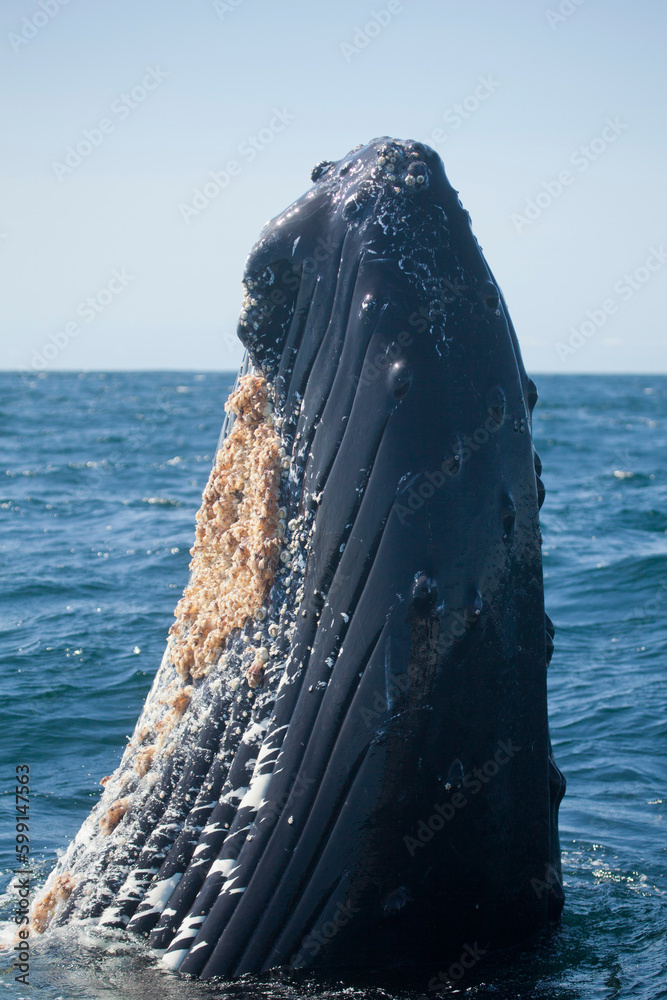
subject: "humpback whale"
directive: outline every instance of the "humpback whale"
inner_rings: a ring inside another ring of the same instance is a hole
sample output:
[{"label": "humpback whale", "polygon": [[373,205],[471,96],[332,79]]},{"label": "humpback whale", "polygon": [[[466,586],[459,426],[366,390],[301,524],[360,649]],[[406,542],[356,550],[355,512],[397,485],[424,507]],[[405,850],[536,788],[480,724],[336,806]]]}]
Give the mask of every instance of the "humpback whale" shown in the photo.
[{"label": "humpback whale", "polygon": [[508,309],[437,153],[418,142],[380,138],[314,168],[309,191],[265,226],[247,261],[238,334],[247,352],[227,408],[223,431],[197,520],[190,573],[153,686],[117,770],[103,781],[103,794],[46,883],[32,915],[36,929],[89,920],[145,936],[168,969],[204,978],[259,973],[275,967],[343,972],[427,968],[464,953],[472,957],[527,941],[559,918],[563,902],[557,815],[566,784],[551,755],[545,685],[554,629],[544,609],[539,510],[545,496],[530,427],[537,391],[524,369]]}]

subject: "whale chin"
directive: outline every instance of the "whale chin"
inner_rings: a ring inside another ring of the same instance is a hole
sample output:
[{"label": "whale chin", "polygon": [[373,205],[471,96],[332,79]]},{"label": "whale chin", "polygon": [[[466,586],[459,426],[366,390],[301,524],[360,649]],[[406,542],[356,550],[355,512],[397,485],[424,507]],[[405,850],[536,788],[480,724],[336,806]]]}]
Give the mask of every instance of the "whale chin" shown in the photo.
[{"label": "whale chin", "polygon": [[418,143],[381,138],[314,169],[310,191],[267,225],[248,258],[238,334],[246,350],[199,513],[188,584],[176,609],[167,648],[133,735],[98,803],[50,877],[33,913],[34,928],[92,919],[144,935],[168,968],[204,978],[262,972],[277,966],[352,973],[395,969],[424,970],[466,954],[473,965],[488,952],[525,941],[559,918],[563,902],[557,815],[565,784],[550,751],[545,680],[554,629],[544,610],[539,513],[544,493],[530,431],[536,388],[526,375],[507,307],[436,152]]}]

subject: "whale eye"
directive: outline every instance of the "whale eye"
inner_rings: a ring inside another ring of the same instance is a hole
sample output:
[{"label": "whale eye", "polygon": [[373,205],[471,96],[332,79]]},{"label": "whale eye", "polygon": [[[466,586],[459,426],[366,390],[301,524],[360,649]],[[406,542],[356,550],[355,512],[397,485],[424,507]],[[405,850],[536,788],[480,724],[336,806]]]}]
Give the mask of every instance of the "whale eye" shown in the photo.
[{"label": "whale eye", "polygon": [[320,161],[313,169],[311,173],[311,179],[314,183],[321,178],[325,173],[331,169],[335,164],[331,161]]}]

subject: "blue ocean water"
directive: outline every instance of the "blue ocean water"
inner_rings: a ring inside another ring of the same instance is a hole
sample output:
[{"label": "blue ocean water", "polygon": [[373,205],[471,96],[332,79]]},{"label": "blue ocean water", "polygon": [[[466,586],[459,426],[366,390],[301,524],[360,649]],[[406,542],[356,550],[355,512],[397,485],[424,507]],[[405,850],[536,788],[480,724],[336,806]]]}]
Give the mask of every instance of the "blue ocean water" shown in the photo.
[{"label": "blue ocean water", "polygon": [[[33,886],[40,885],[100,793],[99,779],[115,768],[161,657],[174,606],[186,581],[195,514],[209,472],[233,374],[189,373],[52,373],[36,376],[0,372],[0,563],[3,583],[0,601],[1,808],[0,889],[7,890],[14,863],[14,785],[17,765],[30,767]],[[667,376],[541,376],[533,433],[543,462],[547,499],[542,513],[547,609],[557,625],[556,648],[550,672],[550,716],[555,755],[569,782],[560,817],[567,904],[560,927],[538,944],[494,963],[481,963],[445,995],[501,1000],[598,1000],[667,998],[667,789]],[[434,996],[427,985],[404,991],[282,980],[211,985],[183,981],[160,971],[132,940],[101,941],[92,931],[45,947],[32,940],[30,989],[15,983],[9,952],[0,952],[4,996],[70,1000],[241,997],[377,998]],[[12,920],[17,896],[5,891],[0,904],[0,919]]]}]

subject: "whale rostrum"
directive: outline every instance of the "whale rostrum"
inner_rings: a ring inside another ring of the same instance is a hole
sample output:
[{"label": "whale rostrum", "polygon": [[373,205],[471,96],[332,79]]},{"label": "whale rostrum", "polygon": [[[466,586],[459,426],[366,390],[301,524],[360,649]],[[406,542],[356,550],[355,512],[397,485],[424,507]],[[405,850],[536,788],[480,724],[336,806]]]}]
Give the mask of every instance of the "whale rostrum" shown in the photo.
[{"label": "whale rostrum", "polygon": [[566,784],[550,753],[545,676],[553,645],[553,627],[544,610],[539,509],[545,496],[530,428],[537,390],[525,371],[505,303],[437,153],[420,143],[381,138],[314,169],[311,190],[265,227],[247,262],[238,333],[247,355],[227,404],[223,433],[197,518],[189,582],[178,604],[165,653],[133,735],[100,800],[53,871],[32,913],[36,930],[84,919],[144,935],[167,968],[205,978],[256,973],[278,966],[332,971],[430,967],[460,953],[479,954],[525,941],[559,918],[563,903],[557,812]]}]

